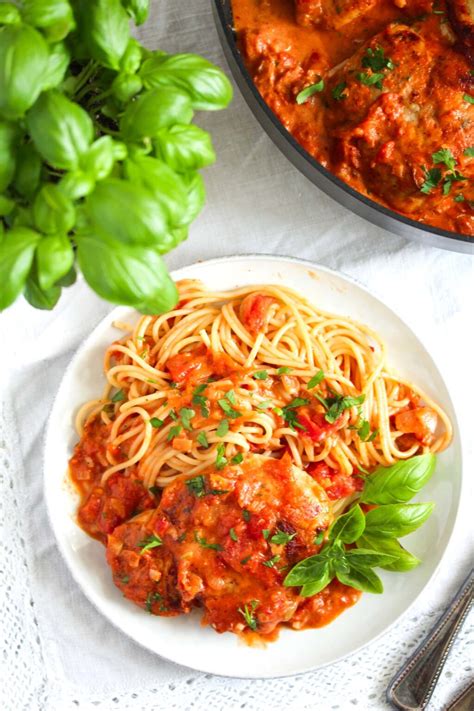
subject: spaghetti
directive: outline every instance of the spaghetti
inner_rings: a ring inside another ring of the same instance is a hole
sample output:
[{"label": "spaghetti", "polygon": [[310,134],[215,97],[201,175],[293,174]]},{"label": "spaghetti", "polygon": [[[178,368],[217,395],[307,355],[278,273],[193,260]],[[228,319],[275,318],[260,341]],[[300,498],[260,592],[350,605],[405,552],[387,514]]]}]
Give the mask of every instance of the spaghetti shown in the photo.
[{"label": "spaghetti", "polygon": [[[387,368],[385,343],[371,329],[354,321],[320,311],[291,290],[280,286],[251,286],[228,292],[208,293],[198,281],[186,281],[179,284],[180,300],[177,309],[160,316],[142,316],[132,332],[106,350],[104,367],[108,382],[103,398],[86,404],[78,413],[77,426],[80,436],[86,423],[98,416],[110,429],[106,448],[102,484],[114,473],[135,466],[146,487],[165,486],[178,476],[196,474],[215,464],[219,445],[227,462],[251,451],[279,456],[288,450],[295,464],[303,468],[319,462],[346,477],[426,451],[439,452],[449,444],[452,434],[451,424],[444,411],[415,385],[398,377]],[[351,397],[358,401],[343,410],[335,423],[327,422],[327,395],[332,402]],[[413,413],[408,428],[397,428],[397,414]],[[325,375],[318,387],[306,388],[317,371]],[[178,414],[185,407],[185,415],[192,414],[187,428]],[[227,418],[222,398],[238,416]],[[284,420],[294,409],[299,419]],[[296,408],[290,406],[297,397],[303,402]],[[222,420],[228,421],[228,430],[223,434]],[[230,390],[232,402],[225,399]]]}]

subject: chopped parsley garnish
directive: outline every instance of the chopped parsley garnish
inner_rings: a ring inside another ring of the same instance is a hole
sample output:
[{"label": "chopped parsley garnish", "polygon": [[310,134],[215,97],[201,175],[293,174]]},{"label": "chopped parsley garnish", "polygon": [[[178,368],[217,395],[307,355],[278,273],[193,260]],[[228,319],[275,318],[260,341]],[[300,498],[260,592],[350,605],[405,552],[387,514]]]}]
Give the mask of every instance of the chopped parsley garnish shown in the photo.
[{"label": "chopped parsley garnish", "polygon": [[327,409],[327,411],[324,416],[326,421],[331,424],[332,424],[342,415],[345,410],[362,404],[365,399],[365,395],[361,395],[357,397],[337,395],[325,398],[317,398],[323,403]]},{"label": "chopped parsley garnish", "polygon": [[193,427],[192,428],[191,420],[196,414],[193,409],[187,407],[183,407],[179,413],[181,420],[183,428],[188,431],[192,431]]},{"label": "chopped parsley garnish", "polygon": [[181,432],[183,428],[179,425],[175,425],[170,429],[167,436],[167,440],[168,442],[172,440],[173,438],[178,436]]},{"label": "chopped parsley garnish", "polygon": [[421,186],[420,191],[425,194],[429,194],[431,191],[437,187],[441,179],[441,170],[438,168],[433,168],[429,170],[423,165],[422,169],[424,173],[425,179]]},{"label": "chopped parsley garnish", "polygon": [[203,537],[199,536],[199,535],[195,530],[194,535],[195,541],[200,544],[203,548],[219,551],[222,550],[222,546],[220,544],[216,543],[208,543],[207,540]]},{"label": "chopped parsley garnish", "polygon": [[222,398],[217,401],[219,405],[224,412],[229,418],[234,419],[240,417],[241,413],[234,409],[230,403],[227,399]]},{"label": "chopped parsley garnish", "polygon": [[306,431],[306,428],[298,422],[297,418],[297,414],[295,409],[301,406],[309,404],[309,399],[297,397],[293,399],[290,403],[281,409],[281,415],[284,419],[291,429],[295,430],[297,428]]},{"label": "chopped parsley garnish", "polygon": [[382,91],[383,85],[384,73],[376,72],[371,74],[367,73],[357,73],[356,77],[360,83],[367,87],[374,86]]},{"label": "chopped parsley garnish", "polygon": [[161,546],[163,543],[162,539],[157,535],[151,535],[138,543],[138,547],[142,548],[141,553],[142,555],[146,551]]},{"label": "chopped parsley garnish", "polygon": [[370,48],[367,49],[363,58],[362,59],[362,66],[369,68],[374,72],[379,72],[384,69],[393,70],[395,66],[391,58],[385,57],[385,53],[382,47],[379,46],[374,49]]},{"label": "chopped parsley garnish", "polygon": [[470,104],[474,104],[474,96],[472,96],[468,94],[465,93],[463,96],[464,101],[465,101]]},{"label": "chopped parsley garnish", "polygon": [[324,372],[320,369],[309,381],[306,385],[307,389],[311,389],[315,387],[317,385],[321,383],[325,376]]},{"label": "chopped parsley garnish", "polygon": [[260,603],[256,600],[252,600],[249,605],[245,604],[243,608],[238,608],[238,612],[243,616],[247,625],[252,631],[256,631],[258,626],[258,622],[256,617],[254,613],[256,609]]},{"label": "chopped parsley garnish", "polygon": [[164,421],[158,418],[154,417],[150,419],[150,424],[155,428],[159,428],[164,425]]},{"label": "chopped parsley garnish", "polygon": [[323,541],[324,537],[324,533],[325,532],[321,531],[316,534],[314,539],[313,541],[314,545],[321,545]]},{"label": "chopped parsley garnish", "polygon": [[267,540],[270,534],[270,529],[262,529],[262,535],[265,540]]},{"label": "chopped parsley garnish", "polygon": [[192,494],[199,498],[204,496],[206,492],[205,487],[205,478],[201,475],[189,479],[185,482],[188,489]]},{"label": "chopped parsley garnish", "polygon": [[197,440],[200,445],[205,449],[209,447],[209,444],[206,433],[202,430],[197,436]]},{"label": "chopped parsley garnish", "polygon": [[239,541],[238,540],[238,538],[234,528],[231,528],[229,531],[229,535],[231,539],[235,542]]},{"label": "chopped parsley garnish", "polygon": [[[149,593],[146,599],[145,606],[147,610],[151,615],[152,609],[152,605],[154,602],[158,602],[162,600],[162,596],[160,593],[156,592],[154,593]],[[164,611],[161,608],[160,609],[160,611]]]},{"label": "chopped parsley garnish", "polygon": [[130,579],[128,575],[126,575],[118,579],[123,584],[128,584],[128,583]]},{"label": "chopped parsley garnish", "polygon": [[290,534],[280,530],[278,528],[276,532],[271,538],[270,541],[275,544],[280,545],[285,545],[295,537],[296,533]]},{"label": "chopped parsley garnish", "polygon": [[248,510],[244,509],[243,508],[242,513],[243,519],[247,522],[249,521],[251,517],[251,513]]},{"label": "chopped parsley garnish", "polygon": [[231,463],[234,464],[240,464],[243,460],[243,454],[240,452],[233,457],[232,456]]},{"label": "chopped parsley garnish", "polygon": [[170,388],[174,389],[178,388],[178,383],[174,382],[175,381],[170,381],[168,384]]},{"label": "chopped parsley garnish", "polygon": [[216,435],[219,437],[223,437],[228,433],[229,429],[229,422],[227,419],[223,419],[219,424],[216,430]]},{"label": "chopped parsley garnish", "polygon": [[347,83],[345,82],[340,82],[333,88],[331,92],[334,99],[334,100],[339,101],[343,100],[347,98],[347,94],[344,94],[344,92],[347,87]]},{"label": "chopped parsley garnish", "polygon": [[174,409],[172,408],[169,413],[169,417],[174,421],[177,422],[179,418]]},{"label": "chopped parsley garnish", "polygon": [[227,460],[225,456],[225,447],[224,443],[219,443],[217,446],[217,454],[215,464],[216,469],[219,470],[223,469],[227,465]]},{"label": "chopped parsley garnish", "polygon": [[448,173],[444,175],[443,190],[443,195],[448,195],[451,189],[454,182],[459,182],[468,180],[467,178],[457,171],[453,171]]},{"label": "chopped parsley garnish", "polygon": [[197,386],[194,390],[192,396],[192,404],[200,407],[202,416],[208,418],[210,413],[209,406],[209,401],[202,394],[207,387],[206,383]]},{"label": "chopped parsley garnish", "polygon": [[123,389],[119,389],[111,398],[111,401],[115,403],[118,402],[124,401],[126,398],[125,394]]},{"label": "chopped parsley garnish", "polygon": [[185,531],[177,538],[177,542],[180,543],[184,542],[186,539],[186,531]]},{"label": "chopped parsley garnish", "polygon": [[321,80],[313,84],[306,87],[301,91],[297,94],[296,99],[297,104],[301,105],[307,101],[310,97],[316,93],[323,92],[325,84],[323,78]]},{"label": "chopped parsley garnish", "polygon": [[257,409],[264,410],[271,408],[273,406],[273,402],[269,400],[265,400],[257,404]]},{"label": "chopped parsley garnish", "polygon": [[282,366],[277,369],[277,374],[280,375],[287,374],[291,372],[292,370],[292,368],[286,366]]},{"label": "chopped parsley garnish", "polygon": [[277,554],[270,559],[262,563],[265,567],[273,568],[278,561],[280,560],[281,556]]},{"label": "chopped parsley garnish", "polygon": [[474,157],[474,147],[469,147],[465,149],[463,154],[468,157]]},{"label": "chopped parsley garnish", "polygon": [[162,491],[161,487],[154,485],[148,488],[149,492],[153,494],[152,495],[156,496],[160,495]]},{"label": "chopped parsley garnish", "polygon": [[454,170],[456,163],[456,161],[450,149],[443,148],[438,151],[432,154],[432,159],[435,164],[444,164],[450,170]]},{"label": "chopped parsley garnish", "polygon": [[261,370],[254,373],[253,374],[253,378],[257,379],[258,380],[267,380],[269,376],[267,370]]},{"label": "chopped parsley garnish", "polygon": [[236,404],[236,400],[235,393],[233,390],[229,390],[225,395],[226,399],[232,404],[234,405]]},{"label": "chopped parsley garnish", "polygon": [[460,194],[458,194],[453,198],[454,202],[458,203],[460,202],[464,202],[465,200],[464,195]]},{"label": "chopped parsley garnish", "polygon": [[251,556],[252,555],[249,555],[247,556],[241,560],[240,559],[240,564],[242,565],[246,565],[246,563],[250,560]]},{"label": "chopped parsley garnish", "polygon": [[273,408],[273,412],[277,415],[281,417],[283,417],[283,410],[282,408],[277,406],[278,407]]}]

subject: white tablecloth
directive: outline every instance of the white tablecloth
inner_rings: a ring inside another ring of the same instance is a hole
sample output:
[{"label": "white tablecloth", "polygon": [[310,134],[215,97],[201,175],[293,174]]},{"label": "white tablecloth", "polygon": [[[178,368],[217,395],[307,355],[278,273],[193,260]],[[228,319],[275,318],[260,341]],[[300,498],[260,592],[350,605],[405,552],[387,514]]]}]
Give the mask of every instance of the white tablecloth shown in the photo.
[{"label": "white tablecloth", "polygon": [[[6,362],[7,377],[0,422],[2,580],[0,590],[3,652],[0,707],[6,711],[68,711],[72,709],[180,709],[313,710],[386,709],[385,690],[388,681],[432,624],[463,577],[472,555],[471,519],[466,502],[473,494],[466,488],[457,531],[438,576],[413,609],[386,636],[357,655],[321,671],[283,680],[253,681],[216,678],[172,665],[135,646],[97,613],[73,581],[58,552],[47,520],[42,494],[42,441],[47,415],[66,366],[81,341],[110,309],[81,282],[66,291],[54,312],[36,312],[21,300],[0,317],[4,336],[0,358]],[[472,422],[472,262],[470,257],[415,245],[372,226],[331,201],[296,171],[266,137],[237,91],[230,110],[202,117],[202,124],[212,131],[219,160],[207,171],[208,205],[192,229],[189,240],[167,258],[171,268],[215,256],[257,252],[304,257],[352,275],[371,288],[413,326],[442,365],[465,433],[465,477],[472,478],[473,460],[467,423]],[[225,67],[212,19],[210,0],[157,0],[148,23],[139,33],[148,46],[169,51],[196,51]],[[447,664],[430,708],[438,710],[463,686],[471,673],[467,643],[469,625],[465,625]]]}]

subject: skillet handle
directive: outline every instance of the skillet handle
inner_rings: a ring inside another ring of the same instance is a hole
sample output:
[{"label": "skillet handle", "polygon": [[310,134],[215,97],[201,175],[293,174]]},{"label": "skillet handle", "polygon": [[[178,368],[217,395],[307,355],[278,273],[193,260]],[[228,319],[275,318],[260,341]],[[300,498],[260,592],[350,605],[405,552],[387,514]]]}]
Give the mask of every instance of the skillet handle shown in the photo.
[{"label": "skillet handle", "polygon": [[474,570],[472,570],[442,616],[427,637],[421,644],[391,682],[387,690],[387,699],[393,706],[404,711],[424,711],[430,699],[456,636],[469,611],[473,601],[474,583]]}]

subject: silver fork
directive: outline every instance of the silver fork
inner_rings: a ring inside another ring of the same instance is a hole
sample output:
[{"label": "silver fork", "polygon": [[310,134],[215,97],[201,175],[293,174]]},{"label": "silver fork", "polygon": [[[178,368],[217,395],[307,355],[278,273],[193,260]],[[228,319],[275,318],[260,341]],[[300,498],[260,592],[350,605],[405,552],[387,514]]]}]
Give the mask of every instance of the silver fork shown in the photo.
[{"label": "silver fork", "polygon": [[[455,638],[468,614],[473,601],[474,583],[474,569],[469,574],[441,617],[429,634],[390,683],[387,690],[387,698],[390,703],[403,711],[424,711],[431,697]],[[469,690],[468,688],[456,701],[461,699]]]}]

